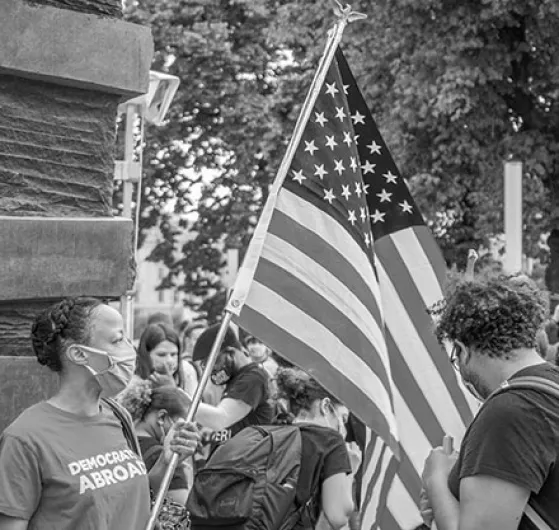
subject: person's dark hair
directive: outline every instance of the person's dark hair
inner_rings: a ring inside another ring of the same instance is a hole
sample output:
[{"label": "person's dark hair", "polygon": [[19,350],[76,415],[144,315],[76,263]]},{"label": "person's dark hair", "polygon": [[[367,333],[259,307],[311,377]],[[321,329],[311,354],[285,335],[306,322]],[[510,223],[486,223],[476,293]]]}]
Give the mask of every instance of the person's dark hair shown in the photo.
[{"label": "person's dark hair", "polygon": [[[180,369],[180,341],[177,333],[169,326],[163,323],[155,323],[147,326],[141,335],[138,348],[138,352],[136,368],[136,374],[143,379],[148,379],[153,372],[153,365],[150,354],[152,350],[164,341],[168,341],[176,345],[179,350],[177,356],[177,372],[172,376],[180,378],[181,371]],[[179,384],[182,382],[179,380]]]},{"label": "person's dark hair", "polygon": [[131,415],[134,421],[142,421],[150,413],[155,411],[166,410],[173,417],[186,417],[191,401],[187,394],[177,387],[170,385],[157,386],[151,381],[136,378],[119,397],[119,401],[128,411]]},{"label": "person's dark hair", "polygon": [[533,282],[521,281],[516,277],[500,277],[482,280],[464,281],[456,283],[446,294],[444,299],[429,310],[436,320],[436,334],[439,341],[461,341],[466,347],[471,347],[491,357],[504,359],[513,350],[521,348],[536,348],[536,334],[544,322],[547,311],[547,302],[544,294]]},{"label": "person's dark hair", "polygon": [[286,400],[289,406],[290,413],[294,416],[299,415],[302,411],[306,412],[311,411],[313,404],[318,400],[329,398],[335,406],[341,403],[335,398],[314,379],[305,372],[297,368],[280,368],[277,373],[276,378],[278,389],[279,398]]},{"label": "person's dark hair", "polygon": [[93,311],[104,303],[97,299],[86,297],[65,299],[47,308],[36,317],[32,325],[31,332],[32,347],[39,363],[48,367],[55,372],[62,372],[62,355],[66,346],[73,344],[89,345],[91,330],[91,320]]},{"label": "person's dark hair", "polygon": [[[194,362],[199,361],[205,361],[209,356],[214,342],[220,328],[220,324],[215,324],[204,331],[198,338],[194,347],[193,352],[192,359]],[[234,331],[231,327],[228,327],[220,350],[224,350],[230,347],[238,349],[242,349],[242,346]]]}]

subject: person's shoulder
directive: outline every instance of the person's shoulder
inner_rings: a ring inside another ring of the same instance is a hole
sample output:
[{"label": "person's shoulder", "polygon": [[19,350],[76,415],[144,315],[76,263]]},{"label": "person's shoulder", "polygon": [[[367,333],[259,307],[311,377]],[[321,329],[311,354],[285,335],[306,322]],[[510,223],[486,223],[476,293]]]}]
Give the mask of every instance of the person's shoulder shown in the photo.
[{"label": "person's shoulder", "polygon": [[256,363],[250,363],[241,369],[237,376],[233,380],[233,382],[240,380],[247,380],[262,381],[267,382],[269,378],[268,374],[264,368],[260,364]]},{"label": "person's shoulder", "polygon": [[306,439],[310,439],[325,446],[336,445],[344,445],[344,440],[340,433],[329,427],[307,423],[303,423],[301,424],[297,424],[301,432],[301,436]]},{"label": "person's shoulder", "polygon": [[4,430],[2,434],[5,435],[24,440],[32,438],[35,433],[41,432],[43,424],[52,415],[50,406],[45,402],[40,402],[26,409]]}]

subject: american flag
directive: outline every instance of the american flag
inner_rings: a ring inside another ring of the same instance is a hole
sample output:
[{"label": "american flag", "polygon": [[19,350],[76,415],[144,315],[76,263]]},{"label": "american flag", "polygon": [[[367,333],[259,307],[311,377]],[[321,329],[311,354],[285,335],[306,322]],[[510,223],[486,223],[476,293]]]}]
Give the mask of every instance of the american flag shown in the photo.
[{"label": "american flag", "polygon": [[374,264],[373,241],[367,198],[371,186],[363,183],[363,174],[370,170],[361,166],[354,128],[359,118],[348,105],[349,86],[343,83],[335,59],[330,65],[324,82],[318,86],[319,92],[287,173],[279,172],[239,273],[227,309],[236,315],[236,323],[284,357],[310,373],[397,453],[398,447],[395,420],[393,413],[392,381],[385,339],[380,290]]},{"label": "american flag", "polygon": [[410,530],[421,523],[418,507],[423,464],[431,448],[440,445],[445,433],[460,439],[472,418],[475,405],[463,390],[449,361],[447,352],[438,344],[433,332],[433,324],[426,309],[442,298],[442,286],[445,280],[446,268],[442,255],[393,160],[342,53],[338,50],[337,59],[343,83],[349,87],[347,97],[358,142],[359,159],[368,191],[367,197],[385,320],[385,334],[394,386],[394,404],[400,440],[400,457],[398,462],[389,447],[372,431],[368,430],[363,464],[361,497],[363,530]]}]

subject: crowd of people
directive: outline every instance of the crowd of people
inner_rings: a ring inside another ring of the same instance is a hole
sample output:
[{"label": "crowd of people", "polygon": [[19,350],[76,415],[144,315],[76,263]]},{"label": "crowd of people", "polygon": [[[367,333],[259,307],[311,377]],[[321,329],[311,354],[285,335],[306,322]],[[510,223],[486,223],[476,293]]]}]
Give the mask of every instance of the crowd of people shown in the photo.
[{"label": "crowd of people", "polygon": [[[276,355],[256,339],[229,327],[192,424],[184,422],[220,326],[203,322],[187,323],[174,330],[171,321],[152,319],[143,331],[136,349],[125,335],[119,311],[93,298],[64,299],[36,317],[30,338],[38,361],[60,375],[60,388],[55,396],[29,408],[0,435],[0,530],[126,530],[144,528],[166,467],[175,453],[180,457],[158,518],[159,529],[248,529],[247,520],[231,517],[218,527],[212,516],[224,521],[246,508],[247,497],[263,496],[257,477],[233,477],[231,469],[220,468],[235,440],[247,439],[243,466],[259,451],[262,456],[266,440],[278,439],[278,432],[296,433],[299,454],[274,492],[267,493],[298,508],[289,512],[289,526],[276,526],[285,530],[358,528],[356,475],[360,472],[362,443],[349,410],[309,375]],[[435,522],[438,530],[559,529],[559,371],[555,362],[558,337],[559,309],[549,320],[546,296],[527,278],[467,279],[456,284],[432,311],[441,343],[452,345],[450,359],[467,389],[484,404],[465,434],[459,454],[435,448],[424,463],[422,509],[424,528]],[[269,468],[280,465],[267,447]],[[205,491],[216,506],[204,506]],[[244,487],[250,493],[227,499]],[[225,519],[215,511],[227,506]]]}]

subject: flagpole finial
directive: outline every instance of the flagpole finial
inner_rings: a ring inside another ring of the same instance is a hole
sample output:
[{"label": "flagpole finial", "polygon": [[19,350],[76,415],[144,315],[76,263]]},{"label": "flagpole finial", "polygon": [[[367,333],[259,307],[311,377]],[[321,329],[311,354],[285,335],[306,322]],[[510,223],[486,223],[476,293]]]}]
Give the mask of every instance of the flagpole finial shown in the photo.
[{"label": "flagpole finial", "polygon": [[353,11],[351,5],[348,4],[342,5],[339,0],[333,0],[334,4],[334,10],[336,17],[343,20],[347,23],[351,23],[358,20],[366,19],[367,15],[359,12]]}]

